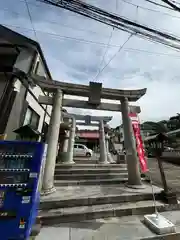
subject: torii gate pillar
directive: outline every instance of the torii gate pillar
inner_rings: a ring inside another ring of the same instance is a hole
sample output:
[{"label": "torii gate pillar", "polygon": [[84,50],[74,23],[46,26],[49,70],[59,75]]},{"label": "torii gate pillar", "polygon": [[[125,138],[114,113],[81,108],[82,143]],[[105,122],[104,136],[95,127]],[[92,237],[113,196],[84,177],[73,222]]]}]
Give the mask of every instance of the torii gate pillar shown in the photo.
[{"label": "torii gate pillar", "polygon": [[138,188],[142,186],[140,172],[139,167],[139,163],[138,159],[137,154],[135,143],[133,137],[133,131],[131,121],[129,117],[129,110],[128,99],[126,98],[122,98],[121,103],[122,117],[124,132],[124,140],[126,152],[126,157],[128,172],[128,185],[133,188]]},{"label": "torii gate pillar", "polygon": [[48,132],[48,136],[47,143],[48,144],[47,149],[47,154],[44,172],[43,179],[42,190],[42,194],[45,195],[49,194],[55,191],[56,190],[54,186],[54,176],[56,161],[56,155],[57,151],[59,134],[61,118],[61,111],[63,94],[61,90],[58,89],[55,94],[53,100],[53,106],[50,121]]}]

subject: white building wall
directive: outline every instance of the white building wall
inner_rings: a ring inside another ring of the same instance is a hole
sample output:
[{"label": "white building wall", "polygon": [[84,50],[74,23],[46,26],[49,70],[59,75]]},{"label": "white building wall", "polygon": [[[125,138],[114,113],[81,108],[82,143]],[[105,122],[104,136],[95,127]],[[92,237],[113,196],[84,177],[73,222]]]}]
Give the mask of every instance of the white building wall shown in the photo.
[{"label": "white building wall", "polygon": [[[39,104],[32,96],[29,92],[27,95],[27,98],[26,99],[29,105],[40,117],[38,129],[39,132],[41,132],[43,125],[44,116],[45,112]],[[33,90],[34,95],[35,95],[38,99],[39,95],[44,95],[42,91],[39,87],[34,87]]]},{"label": "white building wall", "polygon": [[[42,130],[43,124],[45,112],[41,106],[39,104],[32,96],[29,92],[26,99],[29,105],[40,117],[39,123],[38,130],[40,133]],[[37,62],[39,62],[38,68],[36,73],[37,75],[46,77],[47,75],[45,71],[44,67],[41,60],[39,56],[38,55],[35,61],[34,70],[35,72]],[[38,99],[40,95],[45,95],[41,89],[40,87],[36,86],[37,87],[30,88],[33,93],[36,97]],[[50,118],[48,115],[49,114],[46,114],[45,121],[48,125],[49,124]],[[47,112],[51,115],[52,108],[51,106],[47,106]],[[45,104],[44,107],[45,108],[46,108]]]},{"label": "white building wall", "polygon": [[[48,125],[50,121],[50,116],[49,118],[48,114],[46,114],[45,121]],[[47,106],[47,111],[49,114],[50,115],[51,115],[52,107],[53,106]]]}]

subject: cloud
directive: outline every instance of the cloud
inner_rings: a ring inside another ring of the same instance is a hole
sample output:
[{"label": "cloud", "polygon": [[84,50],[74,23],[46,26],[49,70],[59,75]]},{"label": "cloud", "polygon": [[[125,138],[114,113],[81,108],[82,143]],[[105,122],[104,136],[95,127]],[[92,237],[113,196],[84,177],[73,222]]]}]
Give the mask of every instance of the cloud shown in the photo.
[{"label": "cloud", "polygon": [[[179,76],[180,53],[170,48],[133,36],[118,54],[119,47],[127,40],[129,34],[118,30],[114,30],[110,27],[71,12],[45,4],[40,3],[36,0],[28,0],[30,12],[33,20],[33,26],[30,20],[25,2],[22,0],[8,0],[0,2],[0,20],[1,24],[5,24],[15,30],[39,41],[45,54],[46,59],[51,72],[54,79],[61,81],[86,84],[91,80],[95,80],[103,83],[103,86],[121,89],[137,89],[147,87],[147,94],[135,104],[140,104],[142,110],[140,117],[142,121],[151,120],[158,120],[168,118],[180,111],[179,103],[180,99],[179,89],[180,85]],[[151,4],[143,0],[132,1],[128,0],[131,3],[139,5],[139,8],[123,1],[110,0],[85,0],[87,2],[116,13],[135,21],[145,24],[155,28],[170,32],[175,35],[179,35],[180,14]],[[111,125],[114,126],[121,124],[121,113],[75,109],[69,109],[72,112],[95,115],[107,115],[114,116]],[[100,73],[98,79],[95,78],[103,58],[111,33],[112,37],[101,68],[108,64],[107,67]],[[34,34],[33,27],[35,27],[37,39]],[[108,63],[117,52],[117,54],[109,64]],[[143,8],[151,9],[151,11]]]}]

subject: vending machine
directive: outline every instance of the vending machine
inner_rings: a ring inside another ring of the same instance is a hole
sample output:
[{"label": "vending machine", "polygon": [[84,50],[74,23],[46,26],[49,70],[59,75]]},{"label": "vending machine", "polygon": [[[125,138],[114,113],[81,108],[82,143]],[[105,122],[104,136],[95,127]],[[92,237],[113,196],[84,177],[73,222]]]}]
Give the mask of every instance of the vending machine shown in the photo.
[{"label": "vending machine", "polygon": [[5,240],[22,240],[29,239],[31,232],[32,227],[36,220],[38,208],[38,206],[40,199],[40,184],[41,180],[40,177],[44,162],[43,156],[44,152],[44,145],[39,142],[8,141],[0,141],[0,239]]}]

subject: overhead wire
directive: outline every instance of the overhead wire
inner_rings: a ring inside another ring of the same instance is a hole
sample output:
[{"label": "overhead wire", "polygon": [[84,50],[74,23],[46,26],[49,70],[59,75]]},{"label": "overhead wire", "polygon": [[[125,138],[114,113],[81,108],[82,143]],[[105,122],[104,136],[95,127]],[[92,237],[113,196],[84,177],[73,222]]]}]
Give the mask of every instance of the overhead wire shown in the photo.
[{"label": "overhead wire", "polygon": [[38,40],[36,32],[32,18],[31,14],[27,0],[24,0],[24,1],[26,5],[28,14],[32,27],[35,37],[35,38],[38,43]]},{"label": "overhead wire", "polygon": [[103,65],[105,58],[106,55],[110,46],[109,44],[110,44],[112,37],[114,28],[111,32],[108,42],[108,44],[107,45],[104,53],[101,61],[99,66],[98,71],[96,75],[97,76],[95,76],[93,81],[97,80],[95,81],[97,81],[99,74],[101,70],[101,66]]},{"label": "overhead wire", "polygon": [[[124,31],[126,30],[121,27],[119,27],[117,28],[123,31]],[[129,30],[129,31],[126,29],[127,32],[131,33],[133,31]],[[44,1],[43,1],[44,4],[46,2]],[[159,31],[157,30],[155,29],[155,31]],[[40,1],[42,2],[42,0]],[[30,4],[32,4],[31,2]],[[110,26],[112,26],[111,24]],[[28,2],[28,4],[29,4],[29,3]],[[101,22],[102,22],[102,21],[101,20]]]},{"label": "overhead wire", "polygon": [[[88,32],[96,34],[99,34],[100,36],[100,33],[95,31],[84,29],[78,28],[73,26],[73,27],[69,25],[63,24],[61,22],[60,26],[63,26],[63,27],[73,29],[73,30],[76,29],[79,31]],[[17,12],[9,10],[5,8],[2,9],[1,7],[0,11],[5,11],[21,16],[21,14]],[[57,22],[53,21],[49,21],[43,20],[43,22],[52,24],[57,25],[59,26],[59,24]],[[101,36],[109,37],[109,36],[102,33],[101,32]],[[170,15],[170,16],[175,17],[180,19],[180,17],[178,17]],[[133,4],[131,5],[135,6],[140,7],[137,5]],[[176,35],[172,34],[171,34],[172,36],[177,37]],[[127,3],[127,1],[123,0],[120,1],[122,1]],[[27,3],[30,4],[34,5],[35,4],[33,3]],[[35,6],[39,7],[39,5],[35,5]],[[129,3],[131,4],[132,3],[128,2]],[[167,31],[166,29],[165,31]],[[23,1],[24,3],[24,0]]]},{"label": "overhead wire", "polygon": [[[67,4],[66,0],[62,1],[57,4],[52,0],[42,0],[48,4],[62,8],[79,14],[83,16],[85,16],[89,18],[110,26],[113,26],[118,29],[124,31],[128,33],[135,33],[140,37],[146,37],[149,41],[149,39],[153,39],[155,41],[164,45],[170,46],[173,48],[180,49],[180,46],[174,43],[175,42],[176,42],[180,43],[180,39],[177,38],[165,32],[160,31],[156,29],[151,28],[145,25],[135,23],[135,22],[130,20],[126,18],[124,18],[116,14],[113,14],[104,10],[78,0],[72,0]],[[173,41],[173,43],[169,42],[169,40]],[[156,35],[151,35],[154,34]]]},{"label": "overhead wire", "polygon": [[[173,15],[168,13],[153,9],[141,6],[134,3],[130,2],[126,0],[120,0],[125,3],[126,3],[135,7],[139,7],[137,8],[141,9],[153,12],[162,14],[163,15],[167,15],[167,16],[175,18],[180,19],[180,17],[178,16]],[[171,10],[173,10],[172,8]]]},{"label": "overhead wire", "polygon": [[[108,46],[108,45],[108,44],[100,42],[87,40],[81,39],[78,38],[65,36],[53,33],[46,32],[38,30],[36,30],[36,33],[39,33],[49,35],[53,37],[57,37],[59,39],[66,39],[75,41],[79,42],[83,42],[85,44],[94,44],[104,46],[102,47]],[[171,57],[179,58],[180,56],[179,57],[175,55],[171,54],[167,54],[159,52],[149,51],[143,50],[145,49],[131,48],[127,48],[124,50],[128,50],[133,51],[131,50],[142,52],[146,52],[150,54],[154,54],[156,55],[163,56],[165,55]],[[18,28],[26,30],[33,32],[33,30],[29,28],[25,27],[22,27],[8,24],[4,24],[4,26],[15,28]],[[110,44],[109,45],[110,47],[116,47],[116,48],[120,47],[120,45]],[[180,51],[177,49],[173,49],[173,51],[180,53]],[[170,47],[165,45],[164,47],[168,48],[172,48]]]},{"label": "overhead wire", "polygon": [[165,3],[171,7],[173,8],[171,9],[175,9],[173,10],[180,12],[180,7],[179,7],[175,4],[172,2],[168,0],[160,0]]},{"label": "overhead wire", "polygon": [[170,10],[174,10],[172,8],[162,4],[155,2],[151,0],[145,0],[145,1],[157,6],[159,6]]},{"label": "overhead wire", "polygon": [[[53,37],[53,36],[58,38],[61,39],[66,39],[75,41],[80,42],[82,42],[86,44],[94,44],[103,46],[107,46],[107,43],[105,43],[97,41],[87,40],[79,38],[73,37],[62,35],[56,33],[52,33],[45,31],[37,30],[36,28],[36,34],[37,32],[39,33],[48,35]],[[10,24],[3,24],[4,26],[16,28],[22,29],[33,32],[33,29],[27,27],[23,27]],[[109,46],[114,47],[118,47],[121,45],[111,44]]]},{"label": "overhead wire", "polygon": [[134,34],[131,34],[128,38],[122,45],[122,47],[121,45],[117,52],[113,55],[103,68],[101,70],[98,74],[98,77],[104,70],[111,62],[123,48]]},{"label": "overhead wire", "polygon": [[[93,31],[88,29],[80,28],[76,26],[75,28],[75,26],[71,26],[67,24],[61,23],[60,24],[54,21],[50,20],[47,20],[49,21],[43,19],[43,22],[46,23],[57,25],[61,27],[61,26],[66,28],[70,28],[71,29],[80,31],[87,32],[100,35],[104,36],[108,38],[109,36],[108,34],[100,33],[96,31]],[[0,8],[0,11],[3,11],[8,12],[14,14],[18,16],[22,16],[22,14],[15,11],[10,10],[7,8]],[[34,5],[37,7],[41,7],[33,3],[29,3],[27,4]]]},{"label": "overhead wire", "polygon": [[[109,45],[111,41],[114,29],[114,26],[113,28],[110,35],[108,42],[108,44],[106,48],[103,56],[99,66],[98,71],[93,81],[97,81],[99,74],[101,70],[101,66],[103,65],[106,55],[109,49]],[[118,6],[118,0],[116,0],[116,6],[115,7],[117,12]]]},{"label": "overhead wire", "polygon": [[175,1],[171,1],[174,3],[180,5],[180,2]]},{"label": "overhead wire", "polygon": [[[60,38],[70,39],[70,40],[82,42],[86,44],[95,44],[104,46],[115,47],[121,47],[118,45],[108,43],[110,44],[108,44],[100,42],[87,40],[77,38],[73,37],[65,36],[58,34],[46,32],[38,30],[35,30],[25,27],[15,26],[16,25],[3,24],[6,26],[16,28],[25,29],[29,31],[33,31],[34,33],[34,30],[36,31],[36,33],[38,32],[40,33],[49,35],[54,36]],[[159,52],[149,51],[142,49],[132,48],[128,48],[124,50],[127,51],[136,51],[143,53],[154,54],[160,56],[167,56],[175,58],[179,58],[180,57],[172,54],[161,53]],[[173,49],[174,51],[179,52],[178,49]],[[165,46],[167,45],[164,46],[169,48],[169,46]]]}]

